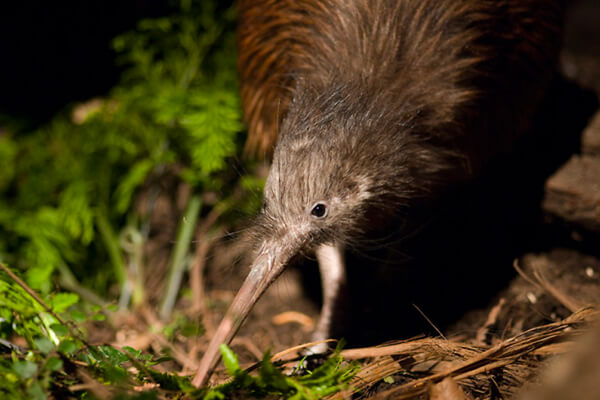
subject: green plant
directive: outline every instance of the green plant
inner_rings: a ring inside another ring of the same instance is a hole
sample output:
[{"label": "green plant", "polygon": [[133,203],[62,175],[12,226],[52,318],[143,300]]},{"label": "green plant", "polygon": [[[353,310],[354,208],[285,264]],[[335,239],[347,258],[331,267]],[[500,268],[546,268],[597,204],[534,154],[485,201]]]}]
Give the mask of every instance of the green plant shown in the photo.
[{"label": "green plant", "polygon": [[11,399],[46,399],[50,393],[55,398],[88,398],[90,394],[99,397],[109,393],[111,398],[140,398],[136,388],[146,384],[155,384],[144,391],[144,398],[156,398],[158,388],[164,391],[194,391],[188,379],[174,374],[161,373],[153,369],[156,365],[171,359],[163,356],[153,356],[128,347],[120,350],[108,345],[92,346],[87,343],[81,326],[89,320],[103,320],[105,314],[98,307],[89,314],[80,311],[79,296],[63,292],[40,297],[9,269],[0,262],[0,333],[4,337],[25,339],[23,347],[4,340],[0,341],[0,390],[0,397]]},{"label": "green plant", "polygon": [[[117,37],[113,43],[124,69],[121,81],[105,99],[96,99],[56,116],[52,122],[32,132],[18,132],[0,136],[0,259],[24,271],[28,284],[44,293],[52,291],[54,278],[90,301],[98,303],[115,283],[122,286],[123,305],[131,295],[135,304],[144,300],[143,282],[144,264],[153,262],[143,255],[143,245],[149,238],[152,210],[142,212],[134,204],[145,196],[149,204],[166,191],[164,182],[173,182],[170,187],[186,185],[192,189],[187,201],[194,205],[188,218],[194,219],[215,207],[223,208],[222,215],[238,209],[252,212],[256,203],[231,200],[236,188],[247,188],[240,176],[231,169],[243,139],[240,107],[236,80],[234,35],[235,9],[218,6],[216,1],[196,1],[182,0],[173,16],[141,21],[137,30]],[[184,242],[177,247],[179,252],[172,265],[175,295],[193,235],[181,236]],[[216,202],[201,202],[202,193],[217,193]],[[181,217],[174,214],[174,225]],[[173,304],[172,293],[166,303]]]},{"label": "green plant", "polygon": [[188,377],[182,377],[174,372],[161,372],[156,367],[172,359],[166,355],[153,355],[128,347],[121,349],[108,345],[93,346],[87,343],[83,327],[88,320],[103,320],[105,313],[96,307],[90,315],[80,312],[79,298],[76,294],[61,292],[40,297],[7,267],[0,263],[0,334],[5,337],[26,339],[24,346],[17,346],[4,339],[0,341],[0,394],[3,398],[18,399],[47,399],[49,394],[55,398],[89,398],[138,399],[177,398],[184,394],[191,398],[204,399],[223,399],[233,395],[259,398],[276,395],[281,398],[300,400],[319,399],[342,389],[357,370],[356,364],[344,364],[339,352],[340,346],[334,355],[313,371],[300,376],[285,376],[279,367],[270,362],[270,355],[266,353],[256,377],[241,369],[236,356],[225,344],[221,346],[224,363],[233,380],[229,383],[211,389],[205,388],[197,389],[192,386]]},{"label": "green plant", "polygon": [[253,398],[261,398],[274,395],[280,398],[295,400],[310,400],[319,399],[342,390],[347,382],[352,378],[357,371],[357,364],[352,364],[343,365],[343,360],[339,353],[342,347],[339,346],[334,355],[313,371],[301,376],[285,376],[279,368],[270,362],[270,354],[265,354],[259,370],[259,374],[256,378],[240,368],[236,355],[225,345],[221,345],[220,349],[224,363],[229,374],[234,379],[230,382],[212,389],[205,395],[204,400],[224,399],[232,394]]}]

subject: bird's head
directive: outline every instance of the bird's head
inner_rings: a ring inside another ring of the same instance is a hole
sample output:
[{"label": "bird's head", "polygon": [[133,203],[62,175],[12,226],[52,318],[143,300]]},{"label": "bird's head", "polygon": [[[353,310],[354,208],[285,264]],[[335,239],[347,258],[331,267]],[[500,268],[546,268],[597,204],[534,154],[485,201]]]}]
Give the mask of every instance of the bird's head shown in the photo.
[{"label": "bird's head", "polygon": [[326,90],[299,89],[281,126],[271,168],[265,187],[263,208],[255,223],[254,235],[257,241],[257,254],[249,273],[207,349],[194,383],[204,383],[218,360],[218,348],[221,343],[229,343],[257,300],[296,255],[310,251],[320,244],[352,242],[372,226],[395,215],[408,198],[414,197],[419,187],[413,170],[419,168],[423,174],[430,170],[435,174],[435,160],[428,158],[432,152],[422,145],[419,136],[409,134],[414,125],[412,120],[403,120],[401,115],[388,113],[389,99],[374,90],[362,90],[360,86],[335,85]]}]

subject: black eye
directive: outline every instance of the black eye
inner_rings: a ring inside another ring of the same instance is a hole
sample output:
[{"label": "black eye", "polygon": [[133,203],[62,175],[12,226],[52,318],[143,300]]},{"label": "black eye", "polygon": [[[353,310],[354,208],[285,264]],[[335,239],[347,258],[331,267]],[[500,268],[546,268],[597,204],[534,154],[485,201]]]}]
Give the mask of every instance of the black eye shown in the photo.
[{"label": "black eye", "polygon": [[310,213],[313,217],[318,218],[324,218],[327,214],[327,207],[325,204],[321,203],[316,203],[312,208]]}]

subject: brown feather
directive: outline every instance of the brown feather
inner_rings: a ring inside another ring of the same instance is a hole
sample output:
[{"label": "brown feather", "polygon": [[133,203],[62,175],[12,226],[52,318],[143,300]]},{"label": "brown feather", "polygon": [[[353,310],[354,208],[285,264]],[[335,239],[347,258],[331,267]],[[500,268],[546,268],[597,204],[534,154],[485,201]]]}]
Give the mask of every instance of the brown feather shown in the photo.
[{"label": "brown feather", "polygon": [[[399,85],[407,81],[418,86],[417,92],[431,104],[432,115],[428,117],[432,124],[456,120],[458,111],[468,118],[483,116],[495,123],[501,123],[519,133],[527,129],[527,122],[554,64],[560,40],[562,13],[560,1],[547,0],[320,0],[241,0],[239,4],[240,14],[238,63],[245,120],[249,130],[245,151],[250,156],[270,156],[277,139],[280,123],[286,114],[300,78],[314,84],[335,80],[354,80],[361,79]],[[502,137],[486,137],[484,147],[496,148],[512,141],[504,131]],[[482,145],[481,140],[472,140],[466,145],[479,150]],[[475,100],[477,94],[483,91],[486,97]]]}]

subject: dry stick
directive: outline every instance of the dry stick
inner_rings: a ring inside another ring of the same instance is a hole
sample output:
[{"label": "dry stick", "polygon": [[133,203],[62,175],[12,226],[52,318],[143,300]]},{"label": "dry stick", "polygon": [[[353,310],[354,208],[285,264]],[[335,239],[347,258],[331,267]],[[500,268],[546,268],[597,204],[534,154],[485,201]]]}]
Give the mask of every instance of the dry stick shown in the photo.
[{"label": "dry stick", "polygon": [[190,288],[192,292],[192,305],[189,310],[189,314],[194,315],[200,313],[201,322],[205,330],[204,334],[200,337],[196,337],[192,342],[192,346],[189,348],[189,352],[194,360],[194,365],[198,365],[198,351],[200,343],[204,338],[211,337],[214,333],[214,326],[208,315],[205,298],[204,281],[203,275],[206,263],[206,257],[212,244],[210,241],[201,239],[202,235],[198,228],[196,249],[192,267],[189,272]]},{"label": "dry stick", "polygon": [[155,326],[158,327],[158,330],[161,330],[164,325],[164,324],[159,318],[154,311],[155,310],[148,305],[145,305],[141,307],[138,310],[141,314],[146,322],[147,325]]},{"label": "dry stick", "polygon": [[572,312],[574,312],[582,308],[583,308],[584,304],[577,301],[559,290],[553,285],[543,276],[542,271],[535,267],[534,272],[534,276],[538,281],[543,288],[552,296],[568,309]]},{"label": "dry stick", "polygon": [[[206,257],[210,248],[212,243],[204,238],[204,235],[199,232],[196,236],[197,240],[196,249],[192,267],[190,270],[190,286],[192,293],[192,305],[190,311],[191,314],[201,313],[204,318],[206,309],[204,281],[204,276],[203,278],[206,262]],[[209,331],[208,326],[205,326],[208,335]]]},{"label": "dry stick", "polygon": [[[192,315],[200,313],[205,332],[202,338],[212,337],[215,331],[215,327],[208,314],[204,276],[208,252],[214,243],[221,235],[223,229],[219,228],[215,234],[208,237],[207,233],[216,223],[222,211],[215,206],[207,215],[197,228],[196,235],[196,248],[191,268],[189,272],[190,288],[192,292],[192,305],[189,311]],[[197,357],[199,345],[197,338],[191,347],[189,352],[195,361],[194,366],[198,363]]]},{"label": "dry stick", "polygon": [[504,359],[484,365],[475,369],[453,376],[454,379],[458,381],[459,380],[471,377],[479,374],[488,372],[497,368],[502,367],[511,363],[518,357],[514,357],[512,358],[508,358]]},{"label": "dry stick", "polygon": [[[396,393],[397,390],[382,392],[382,399],[392,395],[396,398],[410,398],[417,393],[423,392],[426,388],[425,384],[436,379],[443,379],[445,374],[457,373],[460,378],[466,378],[495,368],[502,367],[504,362],[508,364],[527,352],[529,348],[541,345],[544,349],[543,340],[550,341],[563,335],[566,324],[589,321],[595,313],[589,309],[585,309],[580,312],[568,318],[562,323],[555,323],[539,328],[534,328],[522,334],[524,336],[530,335],[534,337],[524,338],[520,335],[502,343],[508,348],[504,349],[497,346],[474,357],[469,357],[455,368],[422,379],[423,382],[415,381],[405,385],[399,390],[404,390],[403,394]],[[477,351],[475,347],[462,345],[458,343],[448,342],[438,339],[432,338],[406,342],[379,348],[371,348],[352,350],[347,350],[349,358],[366,358],[374,356],[390,355],[398,355],[403,354],[408,357],[421,353],[427,354],[432,351],[446,349],[446,353],[460,353],[465,350]],[[379,376],[363,376],[356,388],[366,387],[374,383],[372,378],[380,380]],[[549,333],[543,331],[549,327],[553,330]],[[503,357],[509,360],[493,360],[499,357]],[[494,350],[498,350],[498,354],[493,354]],[[477,368],[469,372],[468,368]],[[488,362],[490,364],[480,365],[484,362]],[[339,396],[333,396],[330,398],[339,398]],[[540,333],[544,334],[540,340]],[[491,355],[490,360],[485,359]],[[511,350],[512,346],[517,348]]]},{"label": "dry stick", "polygon": [[283,357],[291,353],[297,352],[297,351],[317,345],[322,343],[337,342],[337,340],[333,339],[324,339],[326,340],[321,340],[303,344],[292,347],[284,350],[272,356],[270,360],[271,362],[282,361],[286,361]]},{"label": "dry stick", "polygon": [[544,357],[552,355],[562,354],[571,351],[574,347],[576,343],[575,341],[565,341],[558,343],[550,344],[539,348],[533,351],[532,355],[540,356]]},{"label": "dry stick", "polygon": [[[455,353],[462,354],[467,351],[477,354],[473,356],[464,357],[463,361],[454,368],[443,371],[422,380],[421,384],[414,381],[403,386],[404,393],[384,392],[382,398],[392,396],[396,398],[410,398],[417,393],[423,392],[427,388],[426,383],[431,382],[435,379],[442,379],[449,374],[455,374],[454,379],[463,379],[507,365],[528,352],[535,355],[543,355],[552,352],[551,346],[558,352],[564,352],[571,342],[565,342],[544,344],[565,336],[565,329],[574,323],[583,322],[588,322],[598,313],[588,308],[574,314],[561,322],[531,329],[514,338],[508,340],[482,353],[474,346],[469,346],[434,338],[429,338],[408,341],[397,344],[381,347],[347,350],[341,352],[345,359],[360,359],[387,356],[402,355],[406,357],[415,357],[419,352],[426,356],[431,353],[438,353],[440,349],[447,354]],[[356,376],[355,390],[360,390],[369,386],[385,377],[378,374],[362,374],[363,370],[369,369],[371,365],[366,365]],[[391,375],[401,369],[398,365],[394,371],[394,364],[386,364],[386,374]],[[332,395],[330,399],[339,399],[340,395]],[[380,363],[381,357],[373,363]]]},{"label": "dry stick", "polygon": [[460,344],[442,339],[432,338],[422,338],[424,339],[410,340],[395,344],[376,347],[372,347],[353,349],[344,350],[340,353],[344,359],[351,360],[396,355],[396,354],[412,352],[425,347],[442,347],[463,348]]},{"label": "dry stick", "polygon": [[502,387],[498,384],[496,377],[490,374],[489,379],[496,388],[496,389],[498,393],[502,399],[508,399],[510,395],[508,391],[504,388],[500,388]]},{"label": "dry stick", "polygon": [[301,325],[301,329],[305,331],[310,332],[314,329],[315,324],[314,319],[303,313],[296,311],[287,311],[280,313],[271,318],[271,321],[276,325],[281,325],[294,322]]},{"label": "dry stick", "polygon": [[90,376],[86,371],[82,369],[78,369],[77,374],[84,383],[83,385],[78,385],[79,387],[74,390],[72,386],[69,390],[74,391],[77,389],[82,390],[88,390],[92,392],[97,398],[112,398],[113,394],[109,387],[100,383]]},{"label": "dry stick", "polygon": [[517,271],[520,276],[532,285],[540,289],[544,289],[539,283],[532,279],[520,268],[518,259],[513,260],[513,268]]},{"label": "dry stick", "polygon": [[[399,362],[391,357],[383,357],[374,362],[360,368],[354,378],[355,381],[352,386],[346,390],[350,392],[360,392],[367,389],[383,379],[396,373],[399,369]],[[338,392],[325,398],[329,400],[336,400],[350,398],[349,393],[345,392]]]},{"label": "dry stick", "polygon": [[192,312],[206,311],[206,300],[204,280],[204,272],[206,264],[206,260],[207,254],[214,241],[221,236],[223,229],[219,228],[213,234],[209,235],[208,232],[213,228],[221,214],[220,209],[213,208],[199,225],[196,234],[196,249],[192,266],[190,270],[190,286],[192,290]]},{"label": "dry stick", "polygon": [[196,235],[196,249],[192,266],[190,270],[190,287],[192,291],[192,307],[190,311],[193,313],[202,312],[203,322],[208,335],[210,331],[214,330],[212,324],[207,324],[208,320],[206,317],[206,294],[204,278],[204,273],[206,265],[206,260],[208,252],[216,239],[221,236],[223,229],[219,228],[214,234],[208,235],[209,230],[215,225],[221,214],[221,209],[214,207],[207,215],[197,228]]},{"label": "dry stick", "polygon": [[448,340],[447,339],[443,333],[441,331],[427,316],[416,304],[413,304],[413,306],[420,314],[434,329],[444,340]]},{"label": "dry stick", "polygon": [[[382,397],[390,396],[404,390],[416,389],[422,387],[429,382],[436,382],[448,376],[459,377],[462,379],[506,365],[537,347],[541,347],[564,334],[566,329],[574,323],[581,322],[587,320],[597,313],[588,309],[585,309],[563,321],[546,325],[542,327],[533,328],[503,342],[465,361],[446,371],[434,374],[428,377],[422,378],[381,393]],[[504,357],[503,359],[487,363],[482,366],[476,366],[481,363],[485,363],[488,360],[492,360]],[[550,330],[545,333],[541,330]],[[475,367],[472,371],[468,369]],[[538,336],[534,336],[537,332]]]}]

